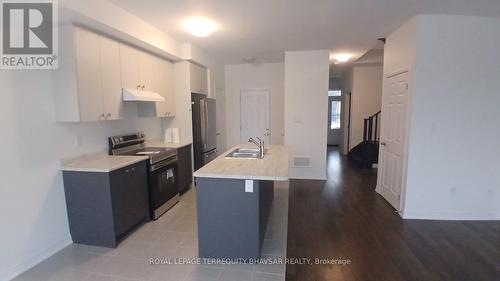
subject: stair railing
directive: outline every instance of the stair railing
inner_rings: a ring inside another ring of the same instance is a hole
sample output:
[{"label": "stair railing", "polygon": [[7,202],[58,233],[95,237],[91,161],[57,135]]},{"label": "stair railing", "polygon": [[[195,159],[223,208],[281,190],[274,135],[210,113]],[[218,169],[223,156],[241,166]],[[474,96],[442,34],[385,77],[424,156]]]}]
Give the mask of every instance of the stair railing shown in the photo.
[{"label": "stair railing", "polygon": [[378,136],[377,136],[380,117],[381,111],[378,111],[378,112],[364,119],[363,141],[367,141],[374,142],[378,141]]}]

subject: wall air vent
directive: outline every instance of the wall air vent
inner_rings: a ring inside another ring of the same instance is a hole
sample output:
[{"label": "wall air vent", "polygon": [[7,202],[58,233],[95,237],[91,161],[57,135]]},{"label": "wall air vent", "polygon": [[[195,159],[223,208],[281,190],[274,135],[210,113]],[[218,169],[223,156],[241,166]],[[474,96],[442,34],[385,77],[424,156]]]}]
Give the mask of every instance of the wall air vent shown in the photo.
[{"label": "wall air vent", "polygon": [[293,159],[293,167],[299,167],[297,168],[306,167],[311,167],[311,157],[307,156],[294,156]]}]

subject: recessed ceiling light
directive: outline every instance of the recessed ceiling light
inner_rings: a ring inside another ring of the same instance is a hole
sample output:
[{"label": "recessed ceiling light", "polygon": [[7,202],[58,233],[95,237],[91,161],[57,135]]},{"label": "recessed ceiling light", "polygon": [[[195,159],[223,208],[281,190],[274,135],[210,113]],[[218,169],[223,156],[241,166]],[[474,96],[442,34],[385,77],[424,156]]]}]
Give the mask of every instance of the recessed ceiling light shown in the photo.
[{"label": "recessed ceiling light", "polygon": [[353,56],[352,54],[344,53],[338,53],[340,54],[335,54],[330,57],[332,58],[339,63],[344,63],[350,60]]},{"label": "recessed ceiling light", "polygon": [[211,20],[204,17],[192,17],[182,21],[181,25],[184,30],[197,37],[204,37],[208,36],[219,28],[219,24],[214,21]]}]

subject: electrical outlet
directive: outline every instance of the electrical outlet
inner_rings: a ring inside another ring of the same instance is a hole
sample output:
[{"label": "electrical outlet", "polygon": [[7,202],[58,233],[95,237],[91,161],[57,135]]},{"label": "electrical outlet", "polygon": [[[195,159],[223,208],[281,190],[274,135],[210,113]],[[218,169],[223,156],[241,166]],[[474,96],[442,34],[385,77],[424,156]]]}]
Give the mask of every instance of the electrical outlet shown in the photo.
[{"label": "electrical outlet", "polygon": [[250,193],[254,192],[253,191],[253,189],[254,181],[252,180],[245,180],[245,192]]}]

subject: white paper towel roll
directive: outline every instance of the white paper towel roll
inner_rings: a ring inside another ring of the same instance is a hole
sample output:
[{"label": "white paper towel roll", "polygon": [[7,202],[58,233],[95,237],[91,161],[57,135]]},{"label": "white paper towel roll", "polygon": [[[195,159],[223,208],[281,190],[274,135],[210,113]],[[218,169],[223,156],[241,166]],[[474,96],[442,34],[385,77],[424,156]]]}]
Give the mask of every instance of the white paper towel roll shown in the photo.
[{"label": "white paper towel roll", "polygon": [[172,130],[171,128],[167,128],[166,130],[165,128],[164,142],[167,143],[172,143],[173,141],[173,137]]},{"label": "white paper towel roll", "polygon": [[179,128],[172,128],[172,142],[176,143],[180,143],[180,132]]}]

